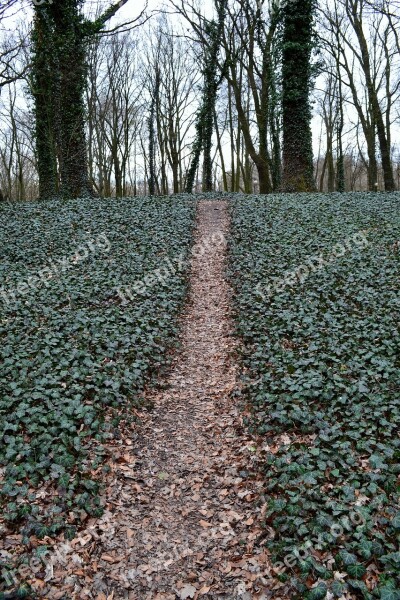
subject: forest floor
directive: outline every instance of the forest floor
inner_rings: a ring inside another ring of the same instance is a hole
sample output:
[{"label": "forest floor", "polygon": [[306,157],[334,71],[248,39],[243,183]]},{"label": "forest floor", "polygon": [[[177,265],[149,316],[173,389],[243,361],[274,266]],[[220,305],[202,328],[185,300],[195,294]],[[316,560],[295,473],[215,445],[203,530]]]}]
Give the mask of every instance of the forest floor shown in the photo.
[{"label": "forest floor", "polygon": [[[181,325],[181,345],[166,381],[156,390],[149,391],[147,400],[154,408],[141,416],[141,425],[130,439],[124,436],[114,454],[107,486],[105,513],[101,519],[90,519],[77,539],[54,548],[51,568],[42,584],[41,597],[103,600],[124,598],[142,600],[201,598],[226,599],[285,598],[277,589],[282,585],[269,578],[271,570],[267,555],[259,541],[266,535],[257,522],[263,511],[262,482],[257,466],[261,450],[242,424],[243,414],[231,394],[238,386],[238,366],[235,356],[236,346],[230,309],[230,289],[225,278],[226,247],[226,243],[193,256],[190,293]],[[199,201],[195,244],[207,248],[207,239],[214,234],[226,240],[229,226],[229,215],[226,201]]]},{"label": "forest floor", "polygon": [[[261,196],[148,198],[112,202],[27,204],[18,219],[4,211],[0,239],[3,252],[0,271],[10,274],[0,327],[0,412],[0,448],[0,599],[91,600],[157,599],[266,600],[356,598],[400,600],[399,513],[398,278],[400,228],[398,195],[298,195]],[[51,255],[50,265],[66,262],[48,286],[35,284],[20,299],[18,282],[30,281]]]}]

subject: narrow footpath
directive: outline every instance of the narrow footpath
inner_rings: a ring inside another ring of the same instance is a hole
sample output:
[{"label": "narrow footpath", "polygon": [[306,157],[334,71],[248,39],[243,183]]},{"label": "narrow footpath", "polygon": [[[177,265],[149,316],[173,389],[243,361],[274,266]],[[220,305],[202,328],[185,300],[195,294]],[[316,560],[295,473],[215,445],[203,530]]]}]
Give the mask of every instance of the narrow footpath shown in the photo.
[{"label": "narrow footpath", "polygon": [[263,532],[258,524],[264,506],[260,493],[262,484],[253,465],[258,458],[255,445],[242,423],[242,416],[232,393],[239,383],[230,307],[230,290],[225,277],[226,263],[226,246],[229,224],[227,203],[223,201],[200,201],[198,208],[198,218],[195,243],[206,251],[193,254],[190,294],[185,313],[182,317],[181,346],[165,384],[158,390],[150,392],[148,399],[155,407],[147,413],[132,439],[124,441],[113,461],[113,483],[108,486],[105,515],[100,519],[91,519],[77,539],[63,546],[64,566],[56,560],[48,579],[45,597],[54,598],[110,600],[171,600],[193,598],[243,600],[280,598],[270,576],[268,557],[260,541]]}]

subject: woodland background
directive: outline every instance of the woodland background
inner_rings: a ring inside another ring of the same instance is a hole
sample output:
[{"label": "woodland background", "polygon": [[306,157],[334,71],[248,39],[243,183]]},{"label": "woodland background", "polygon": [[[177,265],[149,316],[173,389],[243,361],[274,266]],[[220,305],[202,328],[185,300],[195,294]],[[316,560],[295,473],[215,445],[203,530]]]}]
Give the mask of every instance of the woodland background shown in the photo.
[{"label": "woodland background", "polygon": [[[86,48],[88,59],[85,77],[86,135],[89,177],[96,193],[101,196],[124,196],[185,192],[196,132],[195,123],[202,103],[204,74],[209,56],[210,25],[215,11],[212,4],[172,1],[139,7],[128,4],[101,32],[91,36]],[[315,188],[319,191],[385,190],[382,168],[382,143],[388,149],[396,189],[400,189],[400,3],[396,0],[336,0],[322,0],[315,8],[315,30],[312,64],[312,119]],[[213,120],[212,169],[212,188],[217,190],[253,193],[279,190],[282,167],[281,148],[282,117],[281,102],[282,86],[279,5],[251,0],[229,0],[218,60],[217,80],[218,92]],[[32,49],[33,5],[22,0],[8,0],[0,10],[0,189],[3,200],[32,200],[39,195],[31,69]],[[83,2],[82,9],[94,22],[107,7],[97,2]],[[204,173],[200,162],[194,177],[195,191],[205,190]],[[152,160],[154,173],[153,190],[148,187]],[[268,164],[267,172],[261,173],[260,164]],[[340,181],[340,168],[342,164],[344,181]]]}]

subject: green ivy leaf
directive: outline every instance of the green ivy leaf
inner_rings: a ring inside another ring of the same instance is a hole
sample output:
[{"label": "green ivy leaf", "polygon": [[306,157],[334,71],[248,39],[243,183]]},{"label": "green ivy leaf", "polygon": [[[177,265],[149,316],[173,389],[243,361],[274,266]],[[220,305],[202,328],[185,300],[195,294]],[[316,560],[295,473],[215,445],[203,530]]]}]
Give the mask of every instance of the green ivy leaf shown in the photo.
[{"label": "green ivy leaf", "polygon": [[365,567],[361,564],[351,564],[346,566],[346,570],[352,578],[357,579],[361,579],[365,575],[366,571]]},{"label": "green ivy leaf", "polygon": [[307,599],[310,600],[321,600],[325,598],[327,594],[328,589],[325,583],[319,583],[318,585],[310,590],[307,595]]}]

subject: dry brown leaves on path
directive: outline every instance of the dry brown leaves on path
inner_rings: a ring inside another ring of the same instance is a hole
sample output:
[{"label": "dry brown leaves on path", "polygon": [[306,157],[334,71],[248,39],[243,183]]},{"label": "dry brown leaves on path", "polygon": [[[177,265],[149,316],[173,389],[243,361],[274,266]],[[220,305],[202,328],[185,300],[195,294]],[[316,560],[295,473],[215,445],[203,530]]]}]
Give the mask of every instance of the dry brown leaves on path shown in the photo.
[{"label": "dry brown leaves on path", "polygon": [[[261,531],[257,523],[262,507],[260,496],[263,482],[256,476],[257,446],[242,426],[240,411],[230,395],[237,385],[237,368],[230,316],[230,293],[225,277],[226,246],[221,243],[193,256],[190,297],[182,319],[181,348],[162,390],[149,392],[149,402],[154,403],[154,410],[146,414],[141,427],[137,428],[132,439],[121,440],[113,459],[103,518],[86,520],[86,527],[74,541],[55,546],[54,565],[47,568],[46,578],[36,581],[36,589],[43,598],[139,600],[217,598],[249,600],[256,598],[279,598],[278,584],[269,578],[271,572],[267,554],[258,543]],[[227,236],[229,220],[226,202],[220,201],[200,201],[195,242],[200,246],[212,235]]]}]

